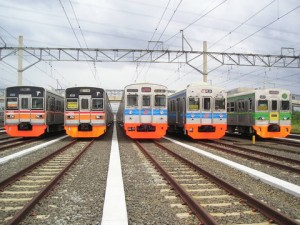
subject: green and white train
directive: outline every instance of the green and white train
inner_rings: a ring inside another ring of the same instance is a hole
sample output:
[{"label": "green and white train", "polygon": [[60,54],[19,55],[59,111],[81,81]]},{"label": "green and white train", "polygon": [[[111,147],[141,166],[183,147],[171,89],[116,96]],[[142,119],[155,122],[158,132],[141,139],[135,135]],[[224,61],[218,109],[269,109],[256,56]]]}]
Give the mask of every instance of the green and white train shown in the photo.
[{"label": "green and white train", "polygon": [[254,134],[264,138],[285,137],[291,133],[291,117],[292,113],[291,108],[291,95],[289,90],[281,89],[279,88],[263,89],[238,88],[227,92],[227,131],[231,133],[237,132],[244,135],[252,135]]}]

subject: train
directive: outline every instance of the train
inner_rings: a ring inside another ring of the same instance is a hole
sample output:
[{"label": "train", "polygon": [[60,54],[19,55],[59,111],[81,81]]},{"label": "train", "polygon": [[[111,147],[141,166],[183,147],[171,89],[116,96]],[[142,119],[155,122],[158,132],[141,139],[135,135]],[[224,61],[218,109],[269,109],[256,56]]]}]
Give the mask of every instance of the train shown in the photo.
[{"label": "train", "polygon": [[228,133],[232,133],[237,132],[243,135],[256,135],[262,138],[266,138],[285,137],[291,133],[291,120],[292,112],[290,91],[285,89],[275,88],[268,89],[268,88],[261,89],[247,88],[237,88],[232,90],[228,91],[227,105],[228,115]]},{"label": "train", "polygon": [[55,132],[63,129],[63,125],[64,121],[63,117],[64,107],[64,100],[63,96],[48,90],[42,87],[34,86],[15,86],[11,87],[7,87],[5,91],[4,127],[6,132],[9,136],[18,137],[37,137],[49,132]]},{"label": "train", "polygon": [[167,87],[159,84],[147,83],[137,83],[128,85],[124,88],[124,92],[118,109],[117,116],[117,122],[122,126],[126,133],[126,135],[133,139],[159,139],[165,136],[167,128],[167,99],[168,91]]},{"label": "train", "polygon": [[211,85],[205,82],[190,83],[184,90],[173,94],[168,97],[168,133],[177,133],[186,135],[193,139],[221,139],[225,134],[227,127],[226,91],[222,88]]},{"label": "train", "polygon": [[70,87],[65,90],[65,100],[64,123],[64,128],[67,134],[68,135],[74,138],[94,138],[98,137],[102,135],[106,132],[108,127],[113,123],[114,119],[113,111],[112,110],[109,99],[105,90],[101,88],[95,87]]}]

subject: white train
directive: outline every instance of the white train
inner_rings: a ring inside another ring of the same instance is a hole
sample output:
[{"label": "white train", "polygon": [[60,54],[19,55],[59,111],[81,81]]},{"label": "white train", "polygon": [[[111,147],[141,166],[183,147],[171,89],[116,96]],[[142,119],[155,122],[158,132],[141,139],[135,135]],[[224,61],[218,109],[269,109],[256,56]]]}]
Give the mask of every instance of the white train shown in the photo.
[{"label": "white train", "polygon": [[157,139],[162,137],[166,134],[167,126],[167,87],[158,84],[144,83],[138,83],[136,84],[132,84],[125,87],[123,95],[117,114],[117,120],[123,127],[126,133],[130,138],[137,139]]},{"label": "white train", "polygon": [[200,83],[195,83],[188,85],[186,89],[185,89],[168,97],[168,132],[173,133],[183,133],[194,139],[218,139],[224,137],[227,125],[226,97],[226,93],[224,89],[202,82]]}]

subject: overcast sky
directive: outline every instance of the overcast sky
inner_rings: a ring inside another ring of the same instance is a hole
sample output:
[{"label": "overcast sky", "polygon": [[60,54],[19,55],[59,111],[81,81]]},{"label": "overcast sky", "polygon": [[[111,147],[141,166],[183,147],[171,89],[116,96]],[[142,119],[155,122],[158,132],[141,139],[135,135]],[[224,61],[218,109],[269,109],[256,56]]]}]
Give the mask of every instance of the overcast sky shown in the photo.
[{"label": "overcast sky", "polygon": [[[165,49],[176,50],[181,49],[182,38],[179,30],[183,30],[185,37],[194,50],[203,51],[203,40],[208,42],[208,51],[224,52],[270,54],[281,54],[281,48],[293,48],[293,51],[283,51],[284,54],[292,54],[299,55],[300,45],[300,0],[294,0],[184,0],[53,0],[49,1],[41,0],[0,0],[0,46],[18,46],[18,36],[22,35],[24,40],[24,46],[31,47],[57,47],[123,49]],[[187,65],[176,63],[170,64],[118,63],[56,62],[41,62],[23,72],[23,85],[34,85],[57,88],[57,80],[62,88],[73,86],[98,86],[108,89],[123,89],[126,85],[136,82],[148,82],[165,84],[170,90],[180,90],[185,88],[187,84],[203,80],[202,75]],[[290,89],[294,94],[300,94],[300,69],[293,69],[254,67],[222,66],[214,70],[217,65],[212,61],[208,61],[208,69],[213,71],[208,75],[209,83],[223,87],[227,90],[239,87],[274,87]],[[10,66],[17,67],[17,60],[16,56],[10,56],[0,63],[0,88],[17,85],[17,71]],[[34,60],[25,54],[24,59],[24,67]],[[192,63],[202,71],[202,61]],[[155,46],[155,41],[163,42],[163,46]],[[186,44],[184,49],[189,50]]]}]

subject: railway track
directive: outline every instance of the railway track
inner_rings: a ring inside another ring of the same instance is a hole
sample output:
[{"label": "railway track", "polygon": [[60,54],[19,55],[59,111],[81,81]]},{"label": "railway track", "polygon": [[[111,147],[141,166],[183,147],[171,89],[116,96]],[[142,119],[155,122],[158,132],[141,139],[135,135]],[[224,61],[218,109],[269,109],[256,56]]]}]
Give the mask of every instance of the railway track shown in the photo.
[{"label": "railway track", "polygon": [[[280,169],[284,169],[290,171],[291,171],[297,174],[300,174],[300,161],[298,160],[280,156],[255,150],[251,149],[252,148],[247,148],[226,143],[222,141],[210,141],[210,143],[204,142],[198,142],[198,144],[204,146],[212,148],[216,150],[248,159],[254,160],[254,161],[273,166]],[[264,158],[260,157],[263,156]]]},{"label": "railway track", "polygon": [[88,143],[82,142],[74,140],[50,155],[35,163],[0,183],[0,205],[1,203],[0,212],[0,223],[8,225],[11,224],[18,224],[41,198],[54,186],[63,175],[79,158],[91,145],[93,143],[94,139]]},{"label": "railway track", "polygon": [[202,224],[268,224],[271,222],[278,224],[298,224],[297,222],[280,213],[275,209],[267,205],[238,189],[223,181],[182,157],[156,142],[154,143],[145,143],[135,142],[145,155],[156,167],[171,186],[176,193],[189,208],[194,215],[200,220]]}]

